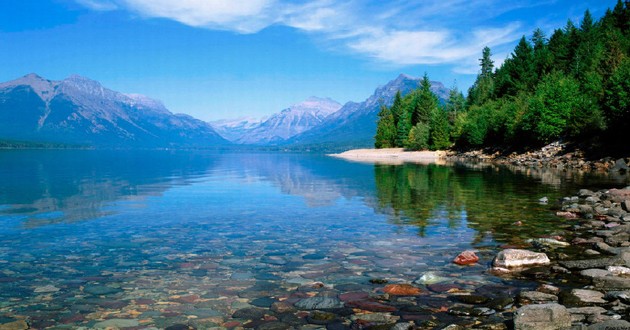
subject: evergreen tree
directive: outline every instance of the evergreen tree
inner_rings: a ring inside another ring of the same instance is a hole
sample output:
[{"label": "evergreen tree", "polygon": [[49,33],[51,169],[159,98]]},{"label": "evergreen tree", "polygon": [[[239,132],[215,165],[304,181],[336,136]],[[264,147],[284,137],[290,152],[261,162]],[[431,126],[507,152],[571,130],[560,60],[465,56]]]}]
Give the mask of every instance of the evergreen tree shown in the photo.
[{"label": "evergreen tree", "polygon": [[408,141],[409,133],[412,127],[411,122],[410,113],[407,111],[403,111],[397,125],[396,141],[396,147],[405,147]]},{"label": "evergreen tree", "polygon": [[395,147],[396,141],[396,127],[394,123],[394,118],[392,112],[385,105],[381,105],[381,109],[378,115],[379,116],[379,120],[377,124],[377,131],[375,137],[375,148],[390,148]]},{"label": "evergreen tree", "polygon": [[420,87],[417,92],[413,94],[414,98],[412,102],[413,102],[413,108],[411,116],[411,125],[414,126],[418,123],[422,122],[428,124],[431,119],[431,115],[434,110],[437,109],[438,103],[437,97],[433,93],[431,90],[431,84],[429,80],[428,75],[425,73],[420,83]]},{"label": "evergreen tree", "polygon": [[393,116],[394,126],[397,127],[399,121],[402,116],[404,110],[403,107],[402,103],[402,99],[400,91],[397,91],[395,95],[393,103],[390,110]]},{"label": "evergreen tree", "polygon": [[423,122],[420,122],[413,127],[412,127],[409,133],[407,141],[407,148],[414,150],[425,150],[429,148],[430,128],[428,124]]},{"label": "evergreen tree", "polygon": [[435,150],[446,149],[450,147],[450,139],[449,126],[447,114],[444,110],[436,107],[432,113],[430,125],[430,149]]},{"label": "evergreen tree", "polygon": [[493,73],[494,63],[491,58],[491,52],[490,48],[486,46],[482,52],[482,58],[479,59],[481,68],[480,72],[473,86],[469,89],[468,100],[469,105],[479,105],[491,98],[494,92],[494,77]]}]

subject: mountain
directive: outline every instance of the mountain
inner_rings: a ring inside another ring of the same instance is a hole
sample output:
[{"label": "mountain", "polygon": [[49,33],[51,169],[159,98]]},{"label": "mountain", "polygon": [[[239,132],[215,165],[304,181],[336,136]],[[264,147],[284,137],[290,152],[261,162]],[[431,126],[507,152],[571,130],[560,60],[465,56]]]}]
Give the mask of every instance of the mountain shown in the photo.
[{"label": "mountain", "polygon": [[30,74],[21,78],[0,84],[0,139],[7,140],[40,141],[100,147],[206,147],[229,144],[209,124],[184,114],[173,114],[159,101],[137,94],[125,94],[105,88],[99,82],[75,75],[60,81],[47,80],[35,74]]},{"label": "mountain", "polygon": [[280,143],[298,134],[302,133],[320,125],[326,118],[341,108],[341,104],[331,99],[327,98],[311,97],[300,103],[291,106],[271,116],[267,119],[255,125],[250,121],[228,121],[222,124],[213,123],[219,132],[226,138],[238,144],[257,145],[271,145]]},{"label": "mountain", "polygon": [[[403,96],[417,88],[421,79],[402,74],[395,79],[383,86],[377,88],[373,94],[366,100],[360,103],[348,102],[339,110],[329,116],[318,126],[301,134],[296,135],[285,142],[286,146],[317,147],[373,147],[373,137],[376,131],[376,125],[381,103],[390,106],[393,102],[396,92],[400,91]],[[441,82],[431,81],[431,90],[437,95],[440,102],[444,102],[448,98],[449,90]]]},{"label": "mountain", "polygon": [[235,141],[243,137],[246,133],[255,128],[261,125],[265,118],[261,119],[250,117],[242,117],[234,119],[225,119],[213,121],[209,123],[221,136],[230,141]]}]

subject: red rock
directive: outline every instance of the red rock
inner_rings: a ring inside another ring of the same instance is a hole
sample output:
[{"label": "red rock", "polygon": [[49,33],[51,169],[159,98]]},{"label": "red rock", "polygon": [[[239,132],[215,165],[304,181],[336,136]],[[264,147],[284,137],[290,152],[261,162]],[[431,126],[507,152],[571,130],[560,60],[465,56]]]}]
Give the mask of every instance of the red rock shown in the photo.
[{"label": "red rock", "polygon": [[567,212],[559,211],[555,213],[557,214],[555,215],[569,219],[576,218],[578,217],[577,214],[576,214],[572,212]]},{"label": "red rock", "polygon": [[476,263],[479,259],[474,252],[475,251],[467,250],[461,253],[455,258],[453,262],[459,265],[468,265]]},{"label": "red rock", "polygon": [[420,288],[407,284],[389,284],[383,288],[383,292],[393,295],[397,295],[408,296],[418,295],[422,294]]},{"label": "red rock", "polygon": [[345,304],[346,306],[372,312],[393,312],[397,310],[395,307],[383,304],[378,302],[365,300],[363,301],[351,301]]},{"label": "red rock", "polygon": [[228,328],[233,328],[241,325],[241,323],[236,321],[230,321],[232,322],[227,322],[223,324],[223,327]]},{"label": "red rock", "polygon": [[135,302],[138,305],[151,305],[155,303],[156,301],[151,299],[147,299],[141,298],[140,299],[136,299]]},{"label": "red rock", "polygon": [[356,301],[365,300],[369,298],[369,294],[366,292],[347,292],[349,293],[344,293],[339,296],[339,299],[344,302]]},{"label": "red rock", "polygon": [[449,290],[456,289],[461,289],[461,287],[455,284],[447,284],[438,283],[434,284],[431,284],[427,285],[427,288],[432,291],[440,293],[443,292],[448,292]]}]

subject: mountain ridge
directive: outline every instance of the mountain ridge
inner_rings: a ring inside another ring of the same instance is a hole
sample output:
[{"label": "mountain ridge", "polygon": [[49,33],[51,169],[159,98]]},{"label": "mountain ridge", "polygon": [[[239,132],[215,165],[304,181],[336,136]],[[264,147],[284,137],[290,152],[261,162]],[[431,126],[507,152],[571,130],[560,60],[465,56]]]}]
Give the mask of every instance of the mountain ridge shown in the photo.
[{"label": "mountain ridge", "polygon": [[72,75],[65,79],[58,81],[49,80],[32,73],[0,85],[0,139],[76,144],[98,147],[209,147],[229,144],[209,124],[184,114],[173,114],[159,101],[137,94],[125,94],[106,88],[97,81],[77,75]]}]

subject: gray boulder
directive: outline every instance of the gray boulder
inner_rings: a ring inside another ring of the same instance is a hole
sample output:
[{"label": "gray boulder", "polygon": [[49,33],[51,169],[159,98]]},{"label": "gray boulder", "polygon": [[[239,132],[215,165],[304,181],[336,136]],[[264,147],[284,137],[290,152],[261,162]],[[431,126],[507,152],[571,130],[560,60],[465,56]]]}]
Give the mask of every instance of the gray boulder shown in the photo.
[{"label": "gray boulder", "polygon": [[564,306],[554,303],[544,304],[527,305],[520,308],[515,312],[514,319],[514,330],[546,330],[571,329],[571,315]]},{"label": "gray boulder", "polygon": [[542,253],[538,253],[527,250],[519,249],[506,249],[499,252],[495,258],[492,264],[496,267],[507,268],[515,268],[528,267],[538,265],[546,265],[550,263],[550,261],[546,254]]}]

